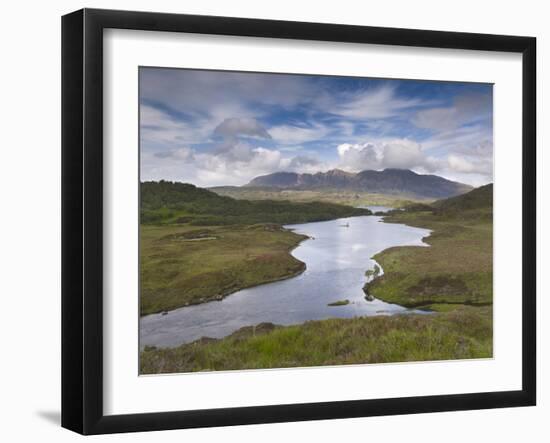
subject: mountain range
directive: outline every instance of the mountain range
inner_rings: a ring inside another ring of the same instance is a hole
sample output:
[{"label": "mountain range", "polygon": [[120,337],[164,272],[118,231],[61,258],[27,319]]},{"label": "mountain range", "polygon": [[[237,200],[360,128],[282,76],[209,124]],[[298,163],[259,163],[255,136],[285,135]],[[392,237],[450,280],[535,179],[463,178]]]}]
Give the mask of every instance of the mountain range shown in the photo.
[{"label": "mountain range", "polygon": [[344,190],[382,194],[407,196],[434,199],[445,198],[463,194],[472,190],[473,186],[448,180],[440,176],[419,174],[407,169],[393,169],[373,170],[366,170],[356,173],[352,173],[337,169],[330,170],[326,172],[319,172],[314,174],[289,172],[279,172],[257,177],[244,186],[247,187],[283,189],[286,190]]}]

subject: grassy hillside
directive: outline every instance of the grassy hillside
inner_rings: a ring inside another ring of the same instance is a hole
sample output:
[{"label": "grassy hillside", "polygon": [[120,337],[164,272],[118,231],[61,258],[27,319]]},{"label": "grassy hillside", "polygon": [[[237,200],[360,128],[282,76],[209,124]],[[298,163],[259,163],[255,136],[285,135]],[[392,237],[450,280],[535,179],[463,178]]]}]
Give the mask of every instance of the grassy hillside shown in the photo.
[{"label": "grassy hillside", "polygon": [[432,204],[435,213],[441,215],[454,216],[467,211],[472,211],[476,210],[482,212],[488,213],[488,210],[492,215],[493,197],[493,184],[487,184],[489,185],[482,186],[462,195],[437,201]]},{"label": "grassy hillside", "polygon": [[369,293],[380,299],[410,307],[424,307],[434,309],[451,309],[462,304],[477,305],[492,304],[493,227],[492,222],[492,185],[487,185],[464,195],[436,202],[430,207],[412,207],[404,211],[396,211],[384,219],[388,222],[404,223],[409,225],[432,229],[433,233],[425,239],[431,248],[415,247],[399,247],[387,249],[373,257],[381,264],[385,274],[371,282],[367,287]]},{"label": "grassy hillside", "polygon": [[258,201],[238,200],[217,194],[208,190],[199,188],[189,184],[162,181],[141,183],[141,224],[147,224],[186,223],[197,226],[266,223],[277,223],[281,224],[320,221],[344,217],[371,214],[368,210],[326,202],[317,202],[297,203],[286,201],[274,201],[268,200]]},{"label": "grassy hillside", "polygon": [[158,349],[149,347],[141,353],[140,370],[141,374],[184,372],[212,370],[224,370],[354,364],[477,358],[492,357],[492,307],[479,308],[463,307],[451,312],[434,315],[400,315],[388,317],[368,317],[348,319],[335,319],[307,322],[302,325],[283,327],[266,324],[243,328],[230,336],[220,340],[204,339],[175,348]]}]

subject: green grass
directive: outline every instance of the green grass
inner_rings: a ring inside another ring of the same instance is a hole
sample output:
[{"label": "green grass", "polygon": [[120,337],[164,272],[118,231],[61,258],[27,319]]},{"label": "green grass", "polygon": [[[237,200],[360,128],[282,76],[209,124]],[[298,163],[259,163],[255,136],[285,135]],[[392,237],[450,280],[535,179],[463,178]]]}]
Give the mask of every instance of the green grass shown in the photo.
[{"label": "green grass", "polygon": [[140,264],[141,294],[140,311],[141,315],[170,310],[188,305],[214,300],[218,300],[231,293],[244,288],[297,275],[305,269],[305,265],[288,253],[307,237],[282,228],[278,225],[268,224],[245,226],[218,226],[198,229],[192,226],[161,225],[157,226],[141,225]]},{"label": "green grass", "polygon": [[439,360],[454,359],[487,358],[492,356],[492,307],[477,308],[464,306],[449,312],[430,315],[400,315],[388,317],[368,317],[348,319],[333,319],[307,322],[302,325],[283,327],[266,324],[245,328],[222,340],[205,339],[178,347],[165,349],[147,348],[141,352],[140,369],[141,374],[293,367]]},{"label": "green grass", "polygon": [[435,212],[439,214],[444,214],[456,216],[462,213],[466,213],[471,210],[476,209],[486,210],[492,208],[493,198],[493,184],[488,184],[475,189],[465,194],[434,202],[432,207],[436,208]]},{"label": "green grass", "polygon": [[[425,240],[431,247],[399,247],[387,249],[373,257],[383,268],[366,274],[371,280],[367,285],[369,294],[386,301],[410,307],[421,307],[435,312],[428,315],[404,315],[312,321],[300,325],[284,327],[267,324],[246,327],[223,339],[217,340],[204,338],[193,343],[167,349],[147,348],[141,352],[140,371],[144,374],[216,370],[224,370],[460,359],[492,357],[492,252],[492,191],[486,190],[430,206],[416,205],[385,217],[386,222],[402,223],[434,230]],[[305,266],[287,252],[304,238],[270,223],[251,226],[223,226],[200,228],[189,226],[142,226],[142,314],[218,298],[240,288],[293,275],[302,271]],[[344,305],[344,299],[330,305]]]},{"label": "green grass", "polygon": [[400,212],[387,217],[386,221],[432,229],[433,233],[423,240],[431,247],[396,247],[388,249],[373,257],[382,267],[385,273],[367,284],[368,293],[379,299],[409,307],[430,307],[440,309],[439,305],[449,305],[445,309],[453,305],[484,305],[491,304],[493,299],[492,288],[493,279],[492,274],[493,249],[492,242],[492,217],[488,210],[462,211],[458,216],[426,212]]}]

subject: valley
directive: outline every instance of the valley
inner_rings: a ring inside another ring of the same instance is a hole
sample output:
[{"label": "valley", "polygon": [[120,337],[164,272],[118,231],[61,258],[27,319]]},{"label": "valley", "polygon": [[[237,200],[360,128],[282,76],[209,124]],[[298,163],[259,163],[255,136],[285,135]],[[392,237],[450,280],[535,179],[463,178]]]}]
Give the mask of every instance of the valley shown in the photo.
[{"label": "valley", "polygon": [[[358,262],[363,274],[377,262],[384,271],[366,285],[366,291],[378,301],[412,310],[420,309],[431,314],[389,315],[385,313],[370,315],[355,313],[361,302],[341,291],[315,304],[316,308],[331,311],[326,318],[287,324],[271,321],[245,322],[220,338],[198,334],[198,341],[167,347],[147,345],[141,350],[141,373],[176,372],[338,364],[490,357],[492,353],[492,186],[486,186],[462,195],[429,203],[408,204],[379,218],[382,225],[410,226],[427,229],[424,240],[429,246],[397,246],[387,247],[373,255],[374,263],[365,257]],[[292,251],[299,245],[305,245],[309,237],[274,223],[201,225],[199,230],[193,221],[175,222],[182,212],[158,222],[142,224],[142,316],[183,306],[182,311],[215,300],[220,300],[239,290],[270,288],[265,283],[283,279],[290,284],[312,264],[311,259],[297,260]],[[280,291],[274,288],[268,299],[276,306],[277,294],[281,294],[281,309],[293,311],[293,290]],[[336,206],[326,219],[341,219],[340,214],[354,209]],[[256,302],[244,294],[235,299],[245,307]],[[353,217],[369,219],[370,212],[350,214],[349,223],[357,225]],[[286,201],[285,218],[294,212],[288,209],[303,203]],[[348,229],[337,222],[334,233],[348,235]],[[193,209],[199,220],[207,214],[198,205]],[[228,207],[238,201],[225,196]],[[229,212],[235,217],[244,217],[234,209]],[[318,344],[303,348],[305,342]],[[188,217],[190,212],[187,206],[184,210]],[[361,228],[366,233],[373,228]],[[162,319],[170,319],[170,312]]]}]

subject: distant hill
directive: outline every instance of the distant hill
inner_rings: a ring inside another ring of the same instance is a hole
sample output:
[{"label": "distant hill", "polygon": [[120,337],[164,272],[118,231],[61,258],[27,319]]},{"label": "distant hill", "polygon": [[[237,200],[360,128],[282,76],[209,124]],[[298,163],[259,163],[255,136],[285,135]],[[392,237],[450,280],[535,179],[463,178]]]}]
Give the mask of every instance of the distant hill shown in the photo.
[{"label": "distant hill", "polygon": [[[461,195],[444,199],[438,200],[430,204],[416,203],[407,205],[401,209],[407,212],[429,212],[440,217],[461,218],[477,219],[481,218],[485,219],[492,218],[493,210],[493,184],[489,184],[476,188],[471,191]],[[393,210],[392,213],[399,214],[402,210]]]},{"label": "distant hill", "polygon": [[382,171],[367,170],[356,173],[351,173],[336,169],[312,174],[302,174],[291,172],[279,172],[254,178],[245,187],[303,190],[347,190],[392,195],[439,199],[463,194],[473,189],[471,186],[453,181],[434,175],[422,175],[406,169],[386,169]]},{"label": "distant hill", "polygon": [[316,202],[300,203],[285,201],[264,200],[260,201],[238,200],[228,197],[219,195],[206,189],[199,188],[191,184],[165,181],[157,182],[142,182],[140,188],[141,211],[140,215],[141,223],[189,223],[193,225],[218,225],[268,223],[285,224],[327,220],[345,217],[371,214],[370,210],[325,202]]},{"label": "distant hill", "polygon": [[450,198],[436,201],[432,205],[438,212],[462,211],[492,208],[493,204],[493,185],[492,183],[474,189],[468,193]]}]

